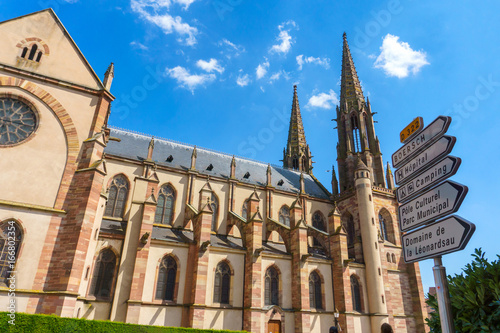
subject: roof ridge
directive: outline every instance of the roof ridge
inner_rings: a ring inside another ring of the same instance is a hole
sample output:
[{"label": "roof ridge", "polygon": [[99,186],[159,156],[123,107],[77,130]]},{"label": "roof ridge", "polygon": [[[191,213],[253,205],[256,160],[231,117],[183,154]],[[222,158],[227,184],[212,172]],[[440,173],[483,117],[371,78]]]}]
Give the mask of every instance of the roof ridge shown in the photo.
[{"label": "roof ridge", "polygon": [[[182,145],[194,148],[195,146],[199,151],[199,149],[231,157],[233,156],[240,159],[257,163],[267,166],[269,163],[273,168],[281,169],[294,172],[300,174],[297,170],[295,170],[274,164],[261,161],[250,158],[244,157],[238,155],[222,152],[214,149],[202,147],[195,145],[179,141],[158,136],[155,135],[155,140],[161,140]],[[135,130],[131,130],[114,126],[108,125],[108,128],[130,133],[143,136],[150,139],[153,135],[140,132]]]}]

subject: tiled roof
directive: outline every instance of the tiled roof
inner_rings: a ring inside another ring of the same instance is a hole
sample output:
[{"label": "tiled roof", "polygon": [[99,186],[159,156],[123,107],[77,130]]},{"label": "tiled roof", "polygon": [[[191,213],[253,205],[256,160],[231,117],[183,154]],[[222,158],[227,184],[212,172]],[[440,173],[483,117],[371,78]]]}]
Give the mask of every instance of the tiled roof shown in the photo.
[{"label": "tiled roof", "polygon": [[[111,137],[120,138],[120,142],[110,140],[104,152],[108,154],[138,160],[143,160],[147,158],[148,147],[151,140],[149,136],[115,128],[111,128]],[[167,166],[182,170],[188,170],[191,163],[191,157],[194,146],[164,139],[154,139],[154,150],[152,159],[159,165]],[[196,169],[199,173],[216,177],[229,178],[232,155],[216,152],[208,149],[197,147]],[[235,157],[236,165],[235,178],[243,183],[262,186],[266,186],[266,175],[268,164],[240,157]],[[272,165],[271,185],[281,190],[298,194],[300,186],[300,172]],[[313,197],[324,199],[329,199],[329,195],[309,174],[304,174],[305,193]],[[166,161],[169,156],[174,157],[171,162]],[[214,167],[210,171],[206,169],[210,164]],[[283,179],[283,185],[278,185],[279,181]],[[243,178],[246,173],[251,175],[247,178]]]}]

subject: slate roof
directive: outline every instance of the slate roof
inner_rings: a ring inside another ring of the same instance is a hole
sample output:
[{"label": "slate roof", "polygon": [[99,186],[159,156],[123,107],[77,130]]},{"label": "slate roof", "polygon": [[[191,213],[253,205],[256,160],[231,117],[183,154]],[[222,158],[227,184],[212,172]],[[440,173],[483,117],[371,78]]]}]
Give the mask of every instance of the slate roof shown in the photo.
[{"label": "slate roof", "polygon": [[[148,147],[151,140],[150,136],[115,128],[111,128],[110,136],[120,139],[120,142],[110,140],[104,151],[108,154],[138,160],[143,160],[147,158]],[[155,138],[154,143],[153,160],[159,165],[167,166],[182,170],[188,170],[191,163],[191,157],[194,146],[176,142],[171,140]],[[229,178],[231,160],[233,156],[197,146],[196,170],[202,174],[216,177]],[[266,185],[267,164],[240,157],[235,157],[236,165],[235,178],[244,183],[262,186]],[[271,185],[281,190],[298,194],[300,186],[300,172],[271,165],[272,181]],[[304,174],[305,192],[310,196],[323,199],[329,199],[330,194],[326,191],[308,174]],[[170,162],[166,161],[170,155],[174,159]],[[247,178],[243,178],[247,171],[251,175]],[[213,167],[210,172],[207,168],[211,163]],[[283,179],[283,185],[277,185]]]}]

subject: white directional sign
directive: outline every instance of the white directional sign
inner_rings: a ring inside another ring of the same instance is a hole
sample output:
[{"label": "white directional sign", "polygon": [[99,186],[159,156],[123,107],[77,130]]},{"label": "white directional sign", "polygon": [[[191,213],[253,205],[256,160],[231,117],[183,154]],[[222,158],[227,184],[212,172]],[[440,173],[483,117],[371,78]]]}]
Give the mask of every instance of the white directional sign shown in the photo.
[{"label": "white directional sign", "polygon": [[429,190],[412,200],[399,206],[398,210],[399,214],[400,231],[408,231],[418,227],[428,222],[450,214],[456,212],[459,208],[468,191],[466,186],[448,180],[441,184]]},{"label": "white directional sign", "polygon": [[448,156],[436,163],[410,181],[399,187],[396,190],[397,200],[401,203],[406,201],[430,187],[454,175],[457,171],[461,163],[461,159],[453,156]]},{"label": "white directional sign", "polygon": [[458,216],[454,215],[420,229],[406,234],[402,236],[404,259],[406,263],[409,263],[461,250],[465,248],[475,230],[474,224]]},{"label": "white directional sign", "polygon": [[456,141],[456,137],[444,136],[438,140],[417,155],[408,162],[401,166],[395,173],[395,181],[397,185],[403,184],[414,177],[429,166],[438,159],[450,153],[453,148]]},{"label": "white directional sign", "polygon": [[413,155],[438,138],[446,132],[451,122],[451,117],[443,116],[439,116],[430,124],[406,144],[395,152],[392,156],[392,165],[396,168],[412,157]]}]

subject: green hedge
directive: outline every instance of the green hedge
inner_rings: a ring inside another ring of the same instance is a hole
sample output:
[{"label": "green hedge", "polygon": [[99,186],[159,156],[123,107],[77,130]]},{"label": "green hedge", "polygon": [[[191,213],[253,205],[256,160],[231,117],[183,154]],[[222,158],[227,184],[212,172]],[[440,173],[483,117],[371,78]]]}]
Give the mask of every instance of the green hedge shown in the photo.
[{"label": "green hedge", "polygon": [[115,332],[134,333],[138,332],[159,333],[183,333],[206,332],[220,332],[228,333],[237,331],[217,330],[206,330],[186,328],[166,327],[142,325],[128,324],[117,322],[68,318],[64,318],[54,315],[31,314],[21,313],[15,313],[15,325],[8,324],[11,318],[7,312],[0,312],[0,332],[31,332],[64,333],[77,332],[108,333]]}]

